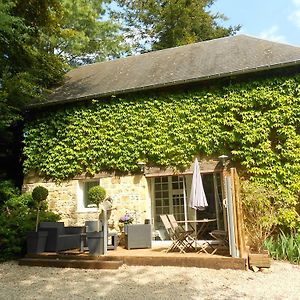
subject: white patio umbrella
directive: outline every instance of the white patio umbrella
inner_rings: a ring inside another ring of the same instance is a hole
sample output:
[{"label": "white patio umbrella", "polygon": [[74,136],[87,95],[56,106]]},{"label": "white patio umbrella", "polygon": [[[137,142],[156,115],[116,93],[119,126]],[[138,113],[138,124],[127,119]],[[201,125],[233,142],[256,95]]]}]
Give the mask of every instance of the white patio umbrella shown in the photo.
[{"label": "white patio umbrella", "polygon": [[200,172],[200,168],[199,163],[197,157],[194,162],[193,176],[192,181],[191,191],[190,198],[189,206],[194,209],[197,210],[204,210],[208,205],[206,197],[203,186],[202,179]]}]

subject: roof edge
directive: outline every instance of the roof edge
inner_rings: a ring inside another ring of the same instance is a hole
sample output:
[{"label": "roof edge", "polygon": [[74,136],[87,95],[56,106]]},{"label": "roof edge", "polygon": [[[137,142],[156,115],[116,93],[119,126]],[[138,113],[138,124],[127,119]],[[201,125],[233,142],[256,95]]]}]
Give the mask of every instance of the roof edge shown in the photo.
[{"label": "roof edge", "polygon": [[61,105],[73,102],[89,100],[102,97],[122,95],[123,94],[132,93],[146,90],[157,89],[164,87],[169,87],[179,85],[186,83],[192,83],[199,82],[232,76],[240,75],[245,74],[259,72],[271,69],[277,69],[296,65],[300,63],[300,59],[292,61],[280,63],[272,65],[264,65],[253,68],[246,69],[242,69],[230,72],[211,75],[203,77],[192,78],[187,80],[181,80],[167,83],[163,84],[155,84],[142,87],[127,89],[100,94],[95,94],[95,95],[76,98],[71,98],[63,100],[59,100],[53,101],[30,104],[25,108],[28,110],[52,106],[57,105]]}]

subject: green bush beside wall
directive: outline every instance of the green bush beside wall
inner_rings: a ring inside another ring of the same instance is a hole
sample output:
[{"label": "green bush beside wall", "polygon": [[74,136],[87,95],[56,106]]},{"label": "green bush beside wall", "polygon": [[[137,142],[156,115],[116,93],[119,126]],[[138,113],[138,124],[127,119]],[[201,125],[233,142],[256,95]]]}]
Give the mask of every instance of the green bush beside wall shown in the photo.
[{"label": "green bush beside wall", "polygon": [[[31,193],[26,193],[21,195],[19,190],[13,186],[9,181],[0,181],[0,261],[14,258],[26,254],[26,236],[27,232],[35,230],[36,214],[37,208],[35,203],[32,198]],[[59,215],[56,214],[47,210],[47,204],[44,202],[40,210],[40,221],[55,221],[59,220]]]}]

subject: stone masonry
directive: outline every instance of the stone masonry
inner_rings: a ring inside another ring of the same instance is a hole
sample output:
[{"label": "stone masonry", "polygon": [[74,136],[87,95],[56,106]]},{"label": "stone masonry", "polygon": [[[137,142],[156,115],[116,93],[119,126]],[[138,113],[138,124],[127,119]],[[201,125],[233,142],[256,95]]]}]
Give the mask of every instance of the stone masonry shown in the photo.
[{"label": "stone masonry", "polygon": [[[103,177],[100,178],[100,185],[105,188],[108,196],[112,197],[113,201],[113,208],[108,222],[111,229],[119,230],[119,220],[126,212],[131,214],[135,218],[134,223],[144,223],[145,219],[151,219],[151,204],[146,177],[142,175],[129,175],[119,177],[115,176]],[[72,180],[63,182],[59,184],[52,182],[46,182],[35,178],[35,180],[25,180],[23,187],[23,191],[32,191],[34,187],[40,185],[45,187],[49,190],[49,195],[47,199],[49,208],[52,211],[60,214],[61,220],[67,225],[75,225],[82,226],[86,220],[97,220],[98,214],[97,212],[83,212],[78,209],[78,187],[81,180]]]}]

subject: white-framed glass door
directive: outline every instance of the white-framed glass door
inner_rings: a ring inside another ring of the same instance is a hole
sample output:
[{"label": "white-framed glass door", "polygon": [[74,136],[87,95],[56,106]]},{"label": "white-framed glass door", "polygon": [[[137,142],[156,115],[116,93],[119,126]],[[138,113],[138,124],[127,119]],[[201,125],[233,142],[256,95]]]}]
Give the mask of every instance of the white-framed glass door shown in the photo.
[{"label": "white-framed glass door", "polygon": [[212,174],[206,174],[202,176],[204,188],[209,206],[204,211],[200,212],[196,211],[188,206],[192,175],[184,175],[162,176],[155,177],[150,179],[152,208],[152,217],[154,221],[154,229],[159,233],[164,232],[164,227],[160,219],[160,214],[173,214],[178,221],[183,221],[187,218],[188,220],[208,218],[211,219],[217,219],[217,222],[213,222],[210,226],[209,230],[216,229],[221,229],[224,225],[223,216],[221,182],[221,178],[220,174],[210,173]]},{"label": "white-framed glass door", "polygon": [[152,184],[153,188],[152,197],[152,211],[154,222],[155,229],[160,229],[164,228],[162,222],[161,224],[160,215],[165,214],[173,214],[177,220],[184,220],[184,203],[183,180],[183,176],[162,176],[158,177],[152,178]]}]

